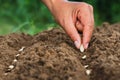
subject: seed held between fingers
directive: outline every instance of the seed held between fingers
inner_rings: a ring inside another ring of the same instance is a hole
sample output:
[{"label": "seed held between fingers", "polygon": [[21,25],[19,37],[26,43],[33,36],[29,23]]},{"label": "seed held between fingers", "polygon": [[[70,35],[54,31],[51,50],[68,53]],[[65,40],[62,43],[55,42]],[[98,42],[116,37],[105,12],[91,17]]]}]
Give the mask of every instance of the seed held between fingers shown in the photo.
[{"label": "seed held between fingers", "polygon": [[81,52],[84,52],[84,48],[83,44],[81,44],[80,49]]}]

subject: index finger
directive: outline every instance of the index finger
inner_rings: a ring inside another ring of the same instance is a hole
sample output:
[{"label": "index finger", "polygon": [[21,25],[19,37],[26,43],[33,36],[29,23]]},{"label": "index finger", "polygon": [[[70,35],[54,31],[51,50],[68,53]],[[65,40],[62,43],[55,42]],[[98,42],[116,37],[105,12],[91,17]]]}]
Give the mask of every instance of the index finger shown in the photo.
[{"label": "index finger", "polygon": [[82,41],[85,49],[87,49],[89,43],[91,38],[94,26],[94,22],[93,11],[91,7],[91,6],[88,5],[86,8],[82,9],[82,10],[79,16],[80,16],[79,20],[80,20],[83,26],[83,41]]}]

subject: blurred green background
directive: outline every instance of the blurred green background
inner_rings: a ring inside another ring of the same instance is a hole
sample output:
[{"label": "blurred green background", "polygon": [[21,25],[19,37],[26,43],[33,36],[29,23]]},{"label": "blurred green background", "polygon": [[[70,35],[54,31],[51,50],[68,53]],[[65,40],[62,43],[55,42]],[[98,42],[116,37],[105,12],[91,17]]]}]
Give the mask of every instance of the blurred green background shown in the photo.
[{"label": "blurred green background", "polygon": [[[57,26],[59,24],[56,24],[53,17],[49,11],[40,0],[0,0],[0,35],[7,34],[14,32],[24,32],[32,35],[42,31],[45,30],[47,30]],[[83,1],[88,3],[92,5],[93,5],[94,9],[95,23],[95,25],[101,25],[102,22],[106,22],[113,23],[120,22],[120,0],[70,0],[73,1]]]}]

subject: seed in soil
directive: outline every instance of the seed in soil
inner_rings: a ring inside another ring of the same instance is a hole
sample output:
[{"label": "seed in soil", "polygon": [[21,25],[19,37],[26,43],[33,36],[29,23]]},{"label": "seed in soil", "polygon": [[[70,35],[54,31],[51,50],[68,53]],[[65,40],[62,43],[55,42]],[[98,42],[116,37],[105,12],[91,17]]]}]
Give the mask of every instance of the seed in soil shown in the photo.
[{"label": "seed in soil", "polygon": [[86,59],[87,57],[85,54],[82,58],[82,59]]},{"label": "seed in soil", "polygon": [[88,68],[89,65],[85,65],[84,68]]},{"label": "seed in soil", "polygon": [[19,52],[23,51],[25,47],[23,47],[17,51],[19,51]]},{"label": "seed in soil", "polygon": [[9,69],[13,69],[14,67],[14,65],[10,65],[9,68]]},{"label": "seed in soil", "polygon": [[83,44],[81,44],[80,49],[81,52],[84,52],[84,48]]},{"label": "seed in soil", "polygon": [[16,57],[20,56],[20,54],[17,54]]},{"label": "seed in soil", "polygon": [[13,62],[17,62],[17,59],[14,59]]},{"label": "seed in soil", "polygon": [[91,70],[86,70],[86,74],[89,75],[91,74]]}]

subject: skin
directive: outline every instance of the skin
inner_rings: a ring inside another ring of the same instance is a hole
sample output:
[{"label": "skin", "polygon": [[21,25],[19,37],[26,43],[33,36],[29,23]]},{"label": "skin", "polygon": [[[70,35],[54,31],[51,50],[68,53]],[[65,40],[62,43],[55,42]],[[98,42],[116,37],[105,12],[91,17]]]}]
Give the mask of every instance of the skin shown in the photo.
[{"label": "skin", "polygon": [[[72,2],[65,0],[42,0],[42,1],[49,9],[53,15],[55,19],[61,26],[74,42],[76,47],[77,48],[79,49],[81,45],[82,43],[83,45],[86,50],[87,49],[91,38],[94,27],[94,23],[93,8],[91,5],[84,2]],[[82,38],[79,33],[80,32],[84,33],[83,34]]]}]

